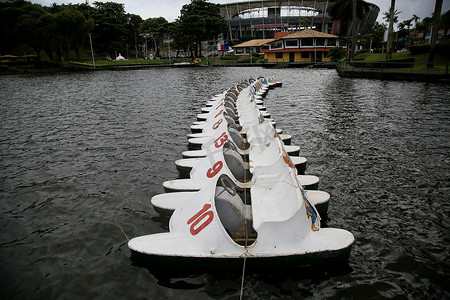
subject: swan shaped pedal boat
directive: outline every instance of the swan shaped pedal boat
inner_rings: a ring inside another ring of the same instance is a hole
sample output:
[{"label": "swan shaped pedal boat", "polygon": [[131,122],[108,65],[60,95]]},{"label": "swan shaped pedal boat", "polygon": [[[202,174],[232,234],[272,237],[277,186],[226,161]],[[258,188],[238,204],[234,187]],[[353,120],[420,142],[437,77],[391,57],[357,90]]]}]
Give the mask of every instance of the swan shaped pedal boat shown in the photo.
[{"label": "swan shaped pedal boat", "polygon": [[[194,198],[198,192],[192,191],[186,192],[179,192],[165,193],[156,195],[151,198],[151,203],[155,210],[157,212],[162,215],[170,216],[176,208],[180,206]],[[306,190],[304,191],[312,205],[314,205],[318,212],[320,216],[326,216],[327,214],[329,203],[330,198],[330,194],[324,191],[312,190]]]},{"label": "swan shaped pedal boat", "polygon": [[[274,138],[270,146],[263,149],[259,147],[252,147],[250,150],[250,163],[246,163],[230,141],[226,141],[221,151],[217,151],[213,152],[208,156],[202,159],[192,168],[189,179],[176,179],[163,182],[163,186],[166,192],[199,191],[213,179],[213,178],[222,174],[227,174],[238,185],[243,187],[251,185],[252,175],[249,171],[263,168],[270,170],[276,167],[284,164],[287,160],[287,155],[284,150],[282,143],[278,138]],[[311,175],[296,175],[301,184],[307,189],[318,189],[319,177]],[[255,153],[253,159],[251,152]],[[292,160],[289,161],[292,166]]]},{"label": "swan shaped pedal boat", "polygon": [[127,243],[134,259],[141,259],[151,263],[164,266],[175,265],[179,267],[242,267],[244,256],[248,266],[280,267],[309,266],[334,263],[347,260],[355,237],[349,232],[342,229],[320,227],[320,217],[293,175],[288,168],[275,175],[260,175],[250,190],[250,197],[246,197],[248,190],[241,192],[224,174],[200,191],[192,198],[176,208],[170,219],[168,233],[160,233],[133,238]]},{"label": "swan shaped pedal boat", "polygon": [[[175,161],[176,168],[178,171],[181,179],[182,178],[189,177],[189,175],[193,167],[194,167],[200,162],[203,157],[199,157],[195,158],[191,158],[181,159]],[[290,158],[295,166],[297,170],[299,175],[304,175],[306,170],[307,164],[307,158],[299,156],[290,156]]]}]

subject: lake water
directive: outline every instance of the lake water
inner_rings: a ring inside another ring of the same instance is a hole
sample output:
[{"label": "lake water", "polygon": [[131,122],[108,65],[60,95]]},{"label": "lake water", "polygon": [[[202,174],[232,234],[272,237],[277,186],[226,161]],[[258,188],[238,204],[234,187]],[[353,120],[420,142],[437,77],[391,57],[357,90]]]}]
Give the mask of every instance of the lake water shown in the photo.
[{"label": "lake water", "polygon": [[236,299],[240,296],[241,271],[152,269],[131,260],[127,242],[116,221],[130,238],[168,230],[168,220],[158,215],[151,206],[150,197],[163,192],[162,182],[178,177],[174,162],[187,147],[186,135],[199,110],[210,97],[245,79],[274,75],[284,86],[270,91],[264,103],[282,130],[293,136],[292,144],[301,146],[301,155],[308,158],[307,174],[320,176],[319,189],[331,193],[327,225],[352,231],[356,238],[347,267],[338,269],[278,270],[248,270],[244,277],[244,299],[320,299],[324,298],[355,299],[449,299],[450,293],[450,85],[339,78],[334,70],[239,68],[189,68],[6,76],[0,77],[0,221],[1,295],[3,299]]}]

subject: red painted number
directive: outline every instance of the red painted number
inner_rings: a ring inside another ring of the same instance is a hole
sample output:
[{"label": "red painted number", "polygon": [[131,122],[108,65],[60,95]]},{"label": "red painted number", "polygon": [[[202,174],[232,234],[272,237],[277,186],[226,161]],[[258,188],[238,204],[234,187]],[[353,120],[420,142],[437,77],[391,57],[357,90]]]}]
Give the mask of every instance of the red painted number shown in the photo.
[{"label": "red painted number", "polygon": [[[196,235],[199,233],[211,223],[214,217],[214,213],[212,211],[208,211],[208,209],[212,207],[211,206],[210,204],[205,204],[202,209],[187,221],[188,226],[191,223],[190,230],[191,235]],[[203,222],[200,224],[198,223]],[[206,220],[204,219],[207,218]]]},{"label": "red painted number", "polygon": [[222,98],[222,102],[215,108],[216,110],[220,108],[220,107],[224,105],[224,102]]},{"label": "red painted number", "polygon": [[220,148],[228,139],[228,137],[226,133],[227,132],[223,132],[221,136],[217,138],[214,142],[214,144],[216,148]]},{"label": "red painted number", "polygon": [[214,117],[216,118],[223,113],[223,110],[222,110]]},{"label": "red painted number", "polygon": [[212,168],[209,169],[206,174],[208,178],[211,178],[215,176],[221,170],[223,166],[223,162],[221,161],[219,161],[215,163]]},{"label": "red painted number", "polygon": [[217,121],[213,126],[213,128],[214,130],[218,128],[221,123],[222,123],[223,119],[221,119]]}]

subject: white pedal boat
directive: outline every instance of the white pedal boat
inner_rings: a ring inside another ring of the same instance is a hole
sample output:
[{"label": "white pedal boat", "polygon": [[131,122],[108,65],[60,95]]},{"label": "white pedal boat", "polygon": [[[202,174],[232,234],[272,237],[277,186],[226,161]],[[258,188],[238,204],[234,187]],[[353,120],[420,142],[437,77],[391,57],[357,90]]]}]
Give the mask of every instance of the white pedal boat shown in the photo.
[{"label": "white pedal boat", "polygon": [[[192,158],[180,159],[175,161],[176,168],[179,172],[180,178],[185,178],[187,175],[189,178],[189,173],[190,173],[193,167],[199,163],[203,157],[198,157],[196,158]],[[290,156],[290,158],[295,166],[297,170],[299,175],[304,175],[305,172],[307,167],[307,160],[305,157],[297,156]]]},{"label": "white pedal boat", "polygon": [[[192,138],[188,139],[188,149],[193,150],[197,150],[202,149],[203,144],[211,142],[211,139],[214,139],[213,135],[208,137],[200,137]],[[292,137],[291,135],[285,134],[279,134],[279,137],[282,141],[284,145],[290,145]]]},{"label": "white pedal boat", "polygon": [[242,267],[245,257],[247,266],[282,267],[313,266],[347,261],[355,238],[350,232],[342,229],[320,227],[320,217],[296,179],[287,168],[278,174],[258,176],[257,180],[250,190],[249,200],[247,191],[240,192],[225,175],[218,177],[193,197],[176,208],[170,219],[168,233],[160,233],[133,238],[127,243],[133,258],[147,261],[152,264],[164,266],[193,267]]},{"label": "white pedal boat", "polygon": [[[181,206],[185,202],[190,200],[197,196],[198,191],[190,191],[186,192],[179,192],[165,193],[156,195],[151,198],[151,203],[155,210],[157,212],[162,215],[170,216],[177,207]],[[324,217],[327,213],[330,197],[329,193],[323,191],[311,190],[305,190],[305,193],[310,202],[315,206],[320,216]]]},{"label": "white pedal boat", "polygon": [[[220,151],[211,152],[208,156],[202,159],[192,168],[189,179],[176,179],[163,182],[163,186],[166,192],[198,191],[210,182],[215,177],[225,174],[232,179],[235,184],[243,188],[251,186],[252,174],[257,169],[267,169],[272,171],[288,163],[294,169],[292,162],[288,157],[279,138],[273,138],[272,142],[268,146],[262,145],[251,146],[249,150],[250,162],[246,163],[240,154],[229,141],[225,142]],[[306,189],[318,189],[319,177],[311,175],[297,175],[300,182]]]}]

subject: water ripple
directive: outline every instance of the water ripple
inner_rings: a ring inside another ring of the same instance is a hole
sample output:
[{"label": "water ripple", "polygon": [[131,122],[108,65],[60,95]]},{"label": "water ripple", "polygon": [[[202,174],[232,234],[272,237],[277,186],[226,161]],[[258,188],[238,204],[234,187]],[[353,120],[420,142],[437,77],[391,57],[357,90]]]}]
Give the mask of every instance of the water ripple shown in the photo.
[{"label": "water ripple", "polygon": [[333,69],[192,68],[62,74],[5,76],[0,78],[0,129],[0,198],[0,224],[3,229],[0,238],[2,297],[17,298],[180,298],[238,298],[242,275],[226,271],[208,272],[189,270],[184,272],[149,269],[131,262],[126,239],[116,223],[120,224],[129,237],[168,231],[168,219],[160,216],[151,207],[150,200],[152,196],[163,192],[161,182],[178,177],[174,162],[187,147],[186,135],[200,108],[209,98],[243,79],[275,75],[284,86],[270,91],[264,103],[282,129],[293,136],[293,144],[301,146],[301,155],[308,157],[308,173],[320,176],[320,188],[332,194],[327,225],[352,231],[356,238],[348,266],[337,270],[316,270],[275,273],[249,270],[245,277],[245,297],[250,298],[318,299],[327,298],[380,298],[437,299],[450,298],[448,283],[449,266],[450,168],[450,87],[438,84],[363,80],[339,78]]}]

